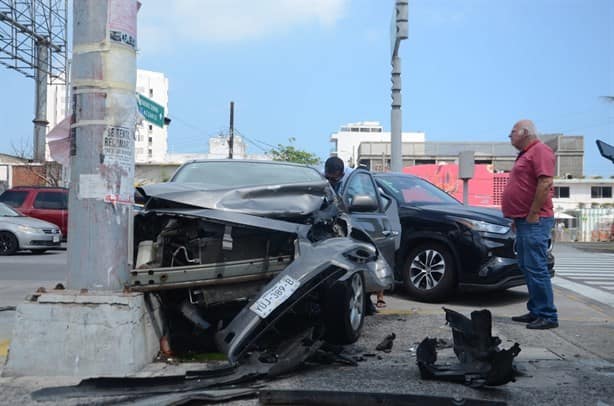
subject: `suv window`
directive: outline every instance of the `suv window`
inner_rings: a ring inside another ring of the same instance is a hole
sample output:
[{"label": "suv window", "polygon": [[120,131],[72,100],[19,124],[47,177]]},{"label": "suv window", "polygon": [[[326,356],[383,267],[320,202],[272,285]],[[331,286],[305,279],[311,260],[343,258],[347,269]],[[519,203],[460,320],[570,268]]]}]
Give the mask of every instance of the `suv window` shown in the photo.
[{"label": "suv window", "polygon": [[0,201],[12,207],[16,208],[21,206],[24,202],[27,196],[28,192],[26,191],[6,191],[0,195]]},{"label": "suv window", "polygon": [[67,193],[48,191],[42,191],[37,194],[32,207],[38,209],[67,210]]}]

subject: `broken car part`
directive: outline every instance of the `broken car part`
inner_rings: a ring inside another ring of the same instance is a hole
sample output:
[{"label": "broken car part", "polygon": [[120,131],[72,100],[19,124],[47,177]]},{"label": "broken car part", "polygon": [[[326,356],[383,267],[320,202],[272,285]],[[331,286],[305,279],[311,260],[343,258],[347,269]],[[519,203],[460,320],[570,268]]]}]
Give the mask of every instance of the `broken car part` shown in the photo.
[{"label": "broken car part", "polygon": [[500,338],[491,336],[492,316],[489,310],[473,311],[470,319],[459,313],[449,309],[444,308],[447,322],[452,329],[454,343],[453,348],[460,364],[450,367],[436,365],[437,356],[436,345],[438,340],[426,337],[417,348],[417,362],[422,379],[435,379],[462,383],[474,387],[502,385],[515,380],[515,371],[513,365],[513,360],[520,351],[519,343],[515,343],[509,350],[499,350]]}]

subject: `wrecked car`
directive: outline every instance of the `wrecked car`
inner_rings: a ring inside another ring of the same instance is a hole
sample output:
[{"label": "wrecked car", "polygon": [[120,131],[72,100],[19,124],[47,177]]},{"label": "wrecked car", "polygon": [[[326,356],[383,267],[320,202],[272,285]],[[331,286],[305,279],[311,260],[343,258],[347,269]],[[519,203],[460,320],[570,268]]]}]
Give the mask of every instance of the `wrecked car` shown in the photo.
[{"label": "wrecked car", "polygon": [[236,363],[252,349],[270,346],[282,339],[296,334],[307,326],[313,327],[329,342],[341,344],[354,342],[359,337],[365,315],[367,294],[392,287],[393,277],[390,263],[393,259],[396,234],[368,235],[369,227],[355,227],[352,216],[370,211],[371,223],[383,224],[389,215],[398,216],[393,199],[383,196],[378,198],[375,212],[373,197],[358,194],[347,207],[318,171],[308,166],[268,161],[225,160],[203,160],[187,162],[179,168],[169,182],[145,186],[139,189],[147,202],[134,220],[134,268],[131,274],[130,288],[135,291],[152,292],[159,296],[167,324],[166,331],[175,334],[173,346],[190,337],[213,338],[217,348],[225,353],[231,363]]}]

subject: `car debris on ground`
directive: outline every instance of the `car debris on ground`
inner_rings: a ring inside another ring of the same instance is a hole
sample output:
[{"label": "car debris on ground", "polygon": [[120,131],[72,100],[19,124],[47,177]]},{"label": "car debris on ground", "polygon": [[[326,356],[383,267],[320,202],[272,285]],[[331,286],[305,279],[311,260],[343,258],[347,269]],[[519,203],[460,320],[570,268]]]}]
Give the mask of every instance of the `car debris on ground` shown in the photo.
[{"label": "car debris on ground", "polygon": [[452,329],[454,345],[453,349],[460,363],[454,366],[436,365],[437,357],[437,339],[426,337],[417,348],[417,361],[422,379],[433,379],[463,383],[471,387],[496,386],[515,381],[516,372],[512,361],[521,351],[518,342],[506,350],[499,349],[500,339],[492,336],[492,316],[489,310],[472,311],[470,319],[460,313],[444,307],[446,321]]}]

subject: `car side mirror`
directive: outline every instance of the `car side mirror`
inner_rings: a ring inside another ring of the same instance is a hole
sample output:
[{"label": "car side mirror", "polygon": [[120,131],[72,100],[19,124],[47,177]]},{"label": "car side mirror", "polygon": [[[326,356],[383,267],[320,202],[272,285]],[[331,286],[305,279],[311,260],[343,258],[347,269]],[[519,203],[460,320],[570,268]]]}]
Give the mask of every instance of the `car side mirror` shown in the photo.
[{"label": "car side mirror", "polygon": [[351,203],[349,207],[350,212],[366,212],[375,211],[379,209],[378,201],[373,197],[368,195],[355,195],[352,199]]}]

